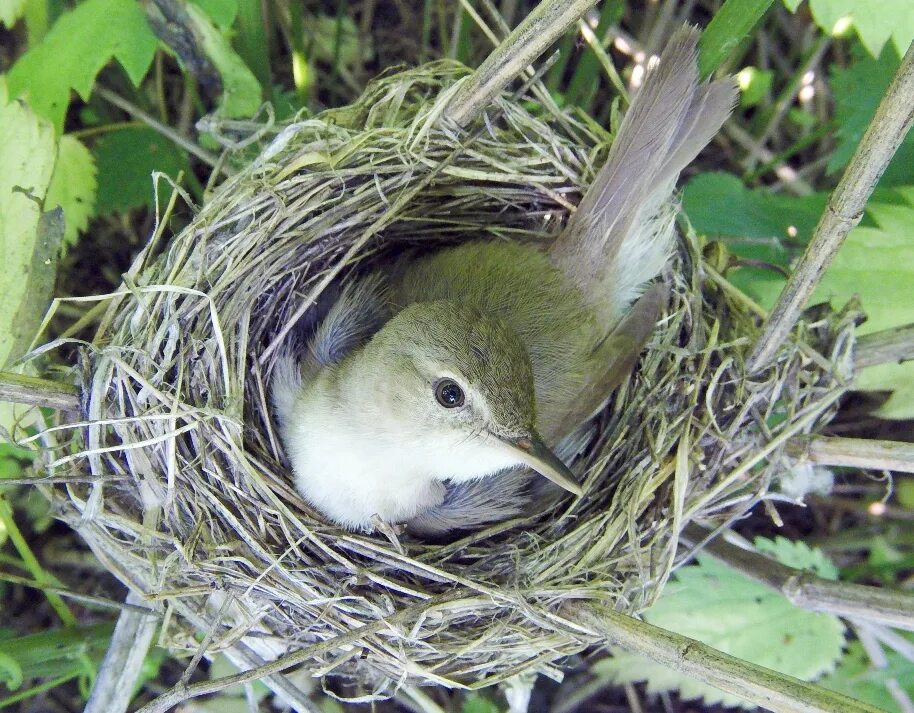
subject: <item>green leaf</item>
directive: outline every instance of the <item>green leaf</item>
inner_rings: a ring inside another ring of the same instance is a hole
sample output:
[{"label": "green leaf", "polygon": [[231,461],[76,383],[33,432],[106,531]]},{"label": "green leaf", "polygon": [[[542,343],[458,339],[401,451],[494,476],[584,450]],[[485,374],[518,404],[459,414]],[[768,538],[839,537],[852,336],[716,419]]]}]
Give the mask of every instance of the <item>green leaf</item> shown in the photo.
[{"label": "green leaf", "polygon": [[100,662],[108,646],[114,623],[103,623],[71,629],[51,630],[36,634],[0,640],[0,656],[15,662],[20,669],[24,680],[46,677],[53,678],[79,674],[85,672],[84,655],[94,662]]},{"label": "green leaf", "polygon": [[8,76],[10,94],[14,97],[25,96],[37,114],[51,120],[58,134],[61,134],[72,88],[85,100],[89,98],[96,75],[113,58],[118,60],[133,83],[138,86],[151,64],[157,41],[147,24],[140,5],[132,0],[87,0],[60,17],[42,41],[27,51],[12,67]]},{"label": "green leaf", "polygon": [[751,107],[760,103],[771,89],[774,73],[769,70],[760,70],[752,66],[748,66],[739,71],[736,76],[741,93],[740,105],[744,107]]},{"label": "green leaf", "polygon": [[[645,619],[653,624],[698,640],[739,658],[806,680],[812,680],[833,669],[844,645],[844,626],[835,616],[798,609],[785,598],[710,558],[699,556],[697,565],[680,568],[655,605],[645,612]],[[654,662],[631,654],[614,652],[612,657],[596,664],[594,668],[619,683],[647,680],[648,692],[677,690],[686,699],[702,698],[706,704],[748,705],[739,698],[699,682]]]},{"label": "green leaf", "polygon": [[749,33],[771,5],[773,0],[726,0],[703,32],[699,42],[699,69],[702,77],[709,77]]},{"label": "green leaf", "polygon": [[256,112],[262,102],[262,87],[255,76],[231,46],[228,40],[213,24],[204,12],[193,4],[189,4],[185,8],[201,40],[201,44],[205,53],[214,64],[222,79],[223,91],[218,111],[220,115],[230,118],[250,117]]},{"label": "green leaf", "polygon": [[95,143],[93,148],[98,168],[97,213],[101,215],[125,211],[142,206],[153,207],[153,183],[151,175],[156,170],[175,178],[179,172],[188,170],[188,161],[185,153],[160,134],[146,127],[126,127],[107,133]]},{"label": "green leaf", "polygon": [[[911,228],[914,223],[914,186],[894,189],[892,201],[884,194],[867,206],[868,224],[858,226],[849,235],[813,296],[812,302],[830,300],[835,307],[842,305],[858,294],[868,319],[859,332],[863,334],[914,322],[914,301],[911,297],[914,280],[914,233]],[[857,388],[894,391],[892,397],[879,409],[878,414],[885,418],[914,418],[914,361],[901,364],[889,364],[867,368],[858,375]]]},{"label": "green leaf", "polygon": [[[914,663],[892,650],[885,650],[888,661],[886,668],[876,668],[870,661],[860,642],[852,642],[835,672],[828,675],[817,683],[822,686],[865,702],[891,713],[902,713],[901,708],[885,686],[888,681],[893,678],[909,696],[914,697]],[[900,634],[913,642],[914,638],[907,634]]]},{"label": "green leaf", "polygon": [[11,29],[22,14],[26,5],[26,0],[0,0],[0,23]]},{"label": "green leaf", "polygon": [[482,694],[475,692],[471,692],[466,695],[461,706],[461,713],[499,713],[500,710],[498,706]]},{"label": "green leaf", "polygon": [[804,541],[792,541],[784,537],[779,536],[774,539],[758,537],[752,542],[758,551],[772,556],[780,563],[799,570],[808,570],[825,579],[837,580],[839,572],[835,565],[821,549],[809,547]]},{"label": "green leaf", "polygon": [[[900,63],[900,56],[894,46],[888,44],[876,60],[861,50],[859,45],[855,45],[853,51],[854,60],[847,69],[832,64],[830,84],[835,100],[835,119],[838,125],[836,132],[837,145],[829,160],[827,169],[831,174],[844,167],[849,161],[874,115],[881,99]],[[880,180],[880,186],[914,184],[914,133],[908,134]]]},{"label": "green leaf", "polygon": [[0,107],[0,191],[0,253],[3,257],[0,267],[0,341],[0,368],[19,356],[30,342],[43,314],[53,286],[56,257],[61,236],[54,236],[52,221],[41,210],[54,167],[56,152],[53,130],[48,122],[36,116],[26,104],[15,101]]},{"label": "green leaf", "polygon": [[87,229],[89,219],[94,213],[97,185],[95,160],[87,148],[76,138],[70,135],[63,135],[58,143],[58,156],[45,201],[45,207],[52,208],[58,206],[63,209],[65,222],[64,245],[71,246],[75,244],[79,233]]},{"label": "green leaf", "polygon": [[238,12],[238,0],[193,0],[194,4],[200,7],[209,17],[223,32],[230,28],[234,22]]},{"label": "green leaf", "polygon": [[861,42],[874,57],[878,57],[887,41],[891,40],[900,53],[904,53],[914,38],[914,4],[909,0],[879,0],[878,4],[874,4],[872,0],[810,0],[810,7],[813,17],[822,30],[829,34],[841,33],[848,20],[856,30]]}]

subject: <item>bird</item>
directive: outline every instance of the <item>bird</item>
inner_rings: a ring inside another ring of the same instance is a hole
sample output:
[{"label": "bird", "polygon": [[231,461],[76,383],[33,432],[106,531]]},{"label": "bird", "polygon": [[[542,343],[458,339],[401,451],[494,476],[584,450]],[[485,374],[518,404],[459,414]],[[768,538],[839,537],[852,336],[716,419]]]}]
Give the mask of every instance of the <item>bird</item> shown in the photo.
[{"label": "bird", "polygon": [[634,367],[659,318],[667,293],[657,280],[672,253],[675,235],[675,183],[681,171],[712,138],[734,107],[738,90],[731,78],[700,82],[697,58],[698,30],[686,25],[675,32],[658,59],[651,63],[617,130],[605,162],[557,238],[545,249],[533,243],[475,239],[425,255],[403,257],[392,266],[348,282],[302,348],[286,350],[276,361],[271,377],[271,395],[281,438],[299,493],[328,520],[351,531],[409,532],[432,539],[525,513],[543,493],[582,495],[582,487],[566,463],[587,437],[587,426]]}]

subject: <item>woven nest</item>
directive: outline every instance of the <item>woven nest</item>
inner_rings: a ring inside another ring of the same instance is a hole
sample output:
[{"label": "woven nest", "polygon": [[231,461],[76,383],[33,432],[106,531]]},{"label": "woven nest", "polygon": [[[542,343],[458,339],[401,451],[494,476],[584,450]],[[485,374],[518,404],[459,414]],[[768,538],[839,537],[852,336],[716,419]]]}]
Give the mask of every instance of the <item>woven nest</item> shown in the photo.
[{"label": "woven nest", "polygon": [[835,314],[804,323],[761,379],[747,381],[742,367],[759,322],[749,303],[706,266],[694,236],[683,239],[667,279],[671,286],[668,308],[637,369],[600,416],[587,450],[572,467],[586,478],[586,496],[535,518],[505,522],[445,545],[403,539],[403,554],[382,536],[347,532],[327,523],[295,493],[266,395],[277,345],[318,318],[337,286],[411,248],[427,249],[470,239],[546,242],[556,235],[605,156],[609,137],[580,117],[547,110],[526,97],[501,96],[467,132],[449,128],[443,108],[469,70],[440,63],[374,81],[358,104],[285,127],[246,168],[225,182],[186,228],[166,243],[154,239],[125,279],[83,360],[84,426],[67,445],[72,453],[61,459],[92,475],[51,491],[59,513],[79,531],[106,567],[166,617],[161,640],[176,650],[254,651],[262,660],[295,651],[315,676],[340,675],[362,682],[365,694],[383,694],[403,682],[482,687],[529,669],[557,677],[562,659],[600,641],[595,633],[568,620],[569,602],[636,613],[652,603],[677,563],[678,533],[691,520],[727,521],[768,496],[771,479],[784,467],[782,449],[790,435],[813,431],[826,422],[843,387],[832,365],[845,362],[851,346],[852,321]]}]

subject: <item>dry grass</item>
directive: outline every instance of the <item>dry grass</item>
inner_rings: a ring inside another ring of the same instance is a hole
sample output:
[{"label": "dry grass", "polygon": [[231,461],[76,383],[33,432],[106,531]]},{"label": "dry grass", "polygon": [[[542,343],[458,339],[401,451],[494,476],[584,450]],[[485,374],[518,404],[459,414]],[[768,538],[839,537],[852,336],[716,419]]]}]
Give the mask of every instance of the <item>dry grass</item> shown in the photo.
[{"label": "dry grass", "polygon": [[605,154],[607,137],[579,116],[548,114],[530,101],[503,96],[469,134],[450,131],[440,110],[467,70],[442,63],[375,81],[358,104],[283,128],[254,162],[222,185],[189,226],[160,249],[153,244],[140,256],[83,359],[85,423],[61,447],[49,475],[90,472],[89,482],[48,488],[59,513],[83,536],[106,567],[167,614],[162,639],[175,649],[199,650],[198,631],[208,652],[231,646],[240,639],[266,658],[313,645],[312,672],[350,676],[381,694],[400,681],[483,686],[529,669],[556,676],[562,658],[595,643],[551,617],[571,599],[634,613],[651,604],[677,563],[678,534],[689,520],[727,521],[775,494],[768,488],[781,467],[783,445],[792,434],[814,432],[827,421],[841,392],[852,339],[852,314],[805,321],[769,371],[748,381],[743,363],[757,329],[757,314],[726,283],[710,278],[695,236],[684,238],[668,279],[672,287],[669,307],[638,369],[598,420],[589,446],[574,468],[586,474],[586,496],[540,517],[504,523],[447,545],[408,541],[401,555],[383,537],[348,533],[321,521],[294,492],[266,399],[275,346],[320,314],[319,291],[411,248],[425,249],[470,238],[546,241],[556,234]]}]

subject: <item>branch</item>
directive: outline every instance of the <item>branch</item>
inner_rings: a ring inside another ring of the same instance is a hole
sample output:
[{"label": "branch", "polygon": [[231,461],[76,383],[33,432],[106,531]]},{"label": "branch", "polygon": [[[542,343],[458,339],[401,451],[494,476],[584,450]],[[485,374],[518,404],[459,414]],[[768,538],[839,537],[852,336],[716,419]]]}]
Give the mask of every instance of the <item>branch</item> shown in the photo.
[{"label": "branch", "polygon": [[597,0],[542,0],[538,6],[498,45],[451,100],[445,113],[461,126],[465,126],[476,117],[507,84],[522,73],[531,63],[551,46],[554,42],[595,4]]},{"label": "branch", "polygon": [[788,451],[796,457],[805,458],[815,464],[829,466],[841,466],[914,473],[914,443],[858,438],[813,436],[794,439],[788,445]]},{"label": "branch", "polygon": [[914,121],[914,44],[911,45],[839,183],[831,196],[804,254],[780,296],[753,349],[747,363],[747,372],[754,373],[767,366],[796,323],[804,306],[850,230],[859,223],[866,203],[880,177]]},{"label": "branch", "polygon": [[0,401],[5,401],[45,407],[66,411],[77,411],[80,405],[79,391],[76,387],[68,384],[7,372],[0,372]]},{"label": "branch", "polygon": [[856,369],[887,363],[897,363],[908,360],[914,359],[914,324],[908,325],[876,332],[861,336],[855,345],[854,364]]},{"label": "branch", "polygon": [[739,659],[700,642],[611,610],[601,610],[579,605],[568,605],[562,611],[567,618],[560,619],[568,626],[602,638],[608,644],[648,658],[702,682],[738,696],[761,707],[780,713],[877,713],[879,709],[788,675]]},{"label": "branch", "polygon": [[794,569],[764,555],[730,544],[720,537],[705,543],[711,533],[696,525],[689,525],[684,532],[684,538],[695,546],[704,543],[702,550],[753,580],[783,595],[794,605],[807,610],[825,612],[844,617],[875,622],[898,628],[914,631],[914,596],[905,592],[824,579],[810,572]]}]

